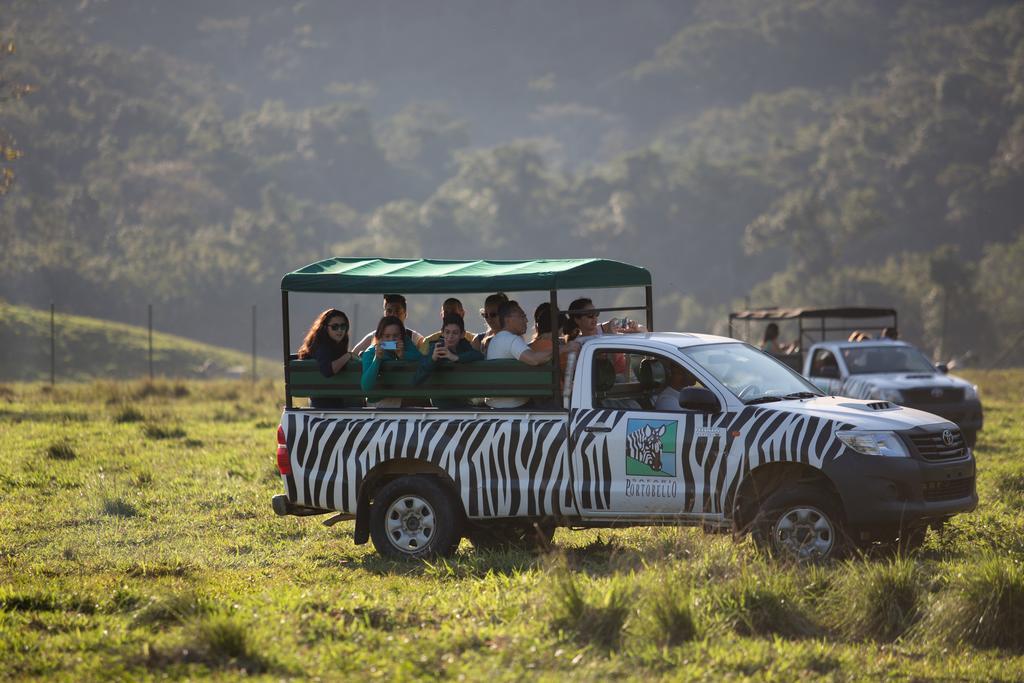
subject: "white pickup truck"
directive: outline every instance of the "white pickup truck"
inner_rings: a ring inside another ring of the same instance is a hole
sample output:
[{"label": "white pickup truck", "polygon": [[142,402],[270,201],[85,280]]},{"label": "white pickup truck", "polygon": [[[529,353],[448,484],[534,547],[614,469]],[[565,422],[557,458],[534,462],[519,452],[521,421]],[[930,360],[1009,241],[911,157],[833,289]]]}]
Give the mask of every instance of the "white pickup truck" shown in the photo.
[{"label": "white pickup truck", "polygon": [[[321,410],[292,406],[293,396],[354,396],[359,387],[355,371],[318,379],[316,370],[290,357],[285,325],[287,404],[279,426],[277,460],[285,493],[274,497],[274,510],[281,515],[337,514],[327,522],[354,518],[356,543],[371,539],[381,555],[408,558],[450,554],[465,535],[476,545],[548,542],[555,528],[685,525],[752,533],[756,542],[769,551],[802,560],[831,559],[861,540],[905,538],[977,505],[974,459],[954,424],[936,416],[884,402],[828,397],[793,370],[747,344],[723,337],[669,332],[595,336],[586,341],[569,367],[530,368],[515,361],[480,361],[441,373],[424,389],[407,383],[411,369],[394,361],[375,396],[449,397],[467,394],[547,396],[549,408],[439,410],[431,407]],[[289,291],[461,291],[549,289],[553,303],[558,287],[643,286],[647,289],[647,327],[652,327],[649,275],[645,270],[608,261],[495,262],[495,270],[515,270],[517,280],[493,273],[452,282],[452,262],[416,261],[422,275],[433,274],[430,264],[449,269],[445,278],[418,285],[411,276],[376,275],[379,281],[350,290],[344,274],[361,270],[346,259],[334,259],[298,271],[321,279],[284,278],[285,308]],[[562,408],[549,407],[562,378]],[[537,282],[521,277],[532,266]]]},{"label": "white pickup truck", "polygon": [[[966,380],[950,375],[945,365],[934,365],[914,345],[884,337],[883,330],[895,335],[897,317],[894,309],[848,307],[825,309],[757,309],[730,314],[730,327],[735,333],[742,331],[741,324],[794,322],[799,325],[795,346],[773,356],[797,370],[826,394],[887,402],[936,414],[958,425],[967,447],[974,448],[978,431],[983,428],[983,411],[977,387]],[[874,332],[876,337],[861,341],[847,341],[851,333]],[[828,340],[836,333],[842,340]]]},{"label": "white pickup truck", "polygon": [[948,374],[943,366],[936,367],[915,347],[904,342],[891,340],[870,340],[858,342],[822,342],[812,345],[805,354],[803,374],[826,394],[882,401],[926,411],[940,416],[958,425],[968,448],[974,448],[977,432],[983,427],[983,411],[976,386],[964,379]]}]

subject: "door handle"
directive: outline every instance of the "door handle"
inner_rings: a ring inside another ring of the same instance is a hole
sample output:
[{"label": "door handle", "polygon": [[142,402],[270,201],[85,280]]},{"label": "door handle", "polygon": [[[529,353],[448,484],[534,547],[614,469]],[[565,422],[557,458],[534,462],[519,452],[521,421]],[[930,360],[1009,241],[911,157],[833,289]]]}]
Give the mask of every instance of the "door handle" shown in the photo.
[{"label": "door handle", "polygon": [[604,433],[611,432],[613,428],[605,426],[596,426],[594,427],[585,427],[584,431],[588,432],[599,433]]}]

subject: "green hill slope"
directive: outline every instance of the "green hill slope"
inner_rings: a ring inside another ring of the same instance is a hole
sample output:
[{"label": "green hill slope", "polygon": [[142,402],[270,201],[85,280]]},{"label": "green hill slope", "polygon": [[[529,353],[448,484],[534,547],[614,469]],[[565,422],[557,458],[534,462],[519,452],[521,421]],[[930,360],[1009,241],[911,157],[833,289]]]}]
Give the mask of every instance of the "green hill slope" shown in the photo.
[{"label": "green hill slope", "polygon": [[[94,378],[130,378],[144,376],[149,373],[147,332],[145,328],[87,317],[58,313],[56,317],[56,372],[58,381]],[[0,302],[0,381],[49,379],[50,370],[50,312]],[[175,377],[206,377],[249,376],[253,362],[247,354],[164,333],[153,332],[153,357],[154,375]],[[281,372],[279,364],[266,358],[257,358],[257,372],[260,377],[278,376]]]}]

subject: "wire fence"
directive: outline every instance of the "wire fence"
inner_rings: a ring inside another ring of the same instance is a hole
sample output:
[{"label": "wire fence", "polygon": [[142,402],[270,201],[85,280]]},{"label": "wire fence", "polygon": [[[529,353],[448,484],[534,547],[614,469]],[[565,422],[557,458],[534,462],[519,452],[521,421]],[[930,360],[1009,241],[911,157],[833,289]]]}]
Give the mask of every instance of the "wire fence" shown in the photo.
[{"label": "wire fence", "polygon": [[[272,361],[258,356],[258,308],[254,303],[250,309],[250,345],[247,368],[237,362],[244,352],[216,347],[182,337],[178,344],[170,339],[178,336],[154,330],[154,304],[147,303],[144,354],[144,363],[132,348],[122,348],[110,343],[113,332],[109,332],[99,341],[81,335],[60,335],[61,315],[74,315],[60,312],[55,301],[49,305],[48,344],[41,346],[37,335],[19,340],[6,339],[4,344],[8,370],[20,377],[41,379],[42,369],[39,365],[39,347],[47,348],[48,379],[51,386],[64,376],[104,375],[103,369],[110,370],[111,376],[144,376],[152,380],[169,370],[175,375],[211,376],[216,375],[249,379],[254,383],[269,372],[267,366]],[[121,323],[111,323],[91,318],[89,325],[98,332],[106,325],[117,325],[120,330]],[[172,370],[183,367],[184,359],[199,363],[186,372]],[[31,353],[18,355],[17,345],[32,349]],[[83,372],[82,367],[92,368],[94,373]],[[211,372],[210,367],[216,367],[220,372]]]}]

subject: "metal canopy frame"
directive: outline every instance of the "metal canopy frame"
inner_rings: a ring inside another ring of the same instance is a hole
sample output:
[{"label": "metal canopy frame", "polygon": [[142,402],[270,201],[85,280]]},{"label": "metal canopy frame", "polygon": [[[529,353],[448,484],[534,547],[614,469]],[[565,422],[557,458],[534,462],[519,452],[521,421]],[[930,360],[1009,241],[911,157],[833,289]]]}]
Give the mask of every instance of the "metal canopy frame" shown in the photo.
[{"label": "metal canopy frame", "polygon": [[[552,338],[552,396],[557,400],[560,395],[561,372],[558,315],[573,313],[558,310],[557,297],[558,289],[593,289],[643,286],[645,290],[645,304],[632,306],[597,308],[597,312],[645,310],[647,331],[654,331],[652,279],[646,269],[615,261],[599,259],[512,261],[452,261],[351,258],[338,258],[312,264],[287,275],[282,280],[282,306],[283,352],[286,408],[293,409],[289,362],[291,358],[290,327],[288,300],[289,291],[316,292],[339,292],[383,294],[399,291],[412,294],[475,293],[502,291],[549,291]],[[328,267],[336,265],[359,267],[383,265],[387,273],[377,278],[360,273],[350,289],[344,286],[345,272],[329,272]],[[447,274],[427,274],[410,277],[388,277],[404,268],[412,270],[423,264],[447,269]],[[470,269],[485,270],[493,265],[493,274],[475,272],[463,281],[466,290],[456,289],[461,278],[457,273]],[[401,285],[416,281],[420,283],[415,287],[402,289]],[[317,286],[320,281],[330,283],[331,287],[322,289]]]},{"label": "metal canopy frame", "polygon": [[[746,333],[749,338],[749,325],[751,321],[760,323],[781,322],[794,320],[798,322],[799,332],[798,340],[799,346],[798,352],[802,353],[805,337],[810,343],[815,341],[812,334],[817,333],[821,334],[820,341],[828,341],[828,332],[880,331],[890,327],[898,332],[898,315],[896,310],[891,308],[860,307],[808,308],[783,309],[771,307],[730,313],[729,320],[729,336],[734,336],[734,320],[744,320],[747,324]],[[880,318],[891,318],[892,325],[831,326],[827,324],[828,319],[841,320],[875,320]],[[805,321],[817,321],[817,325],[805,327]]]}]

